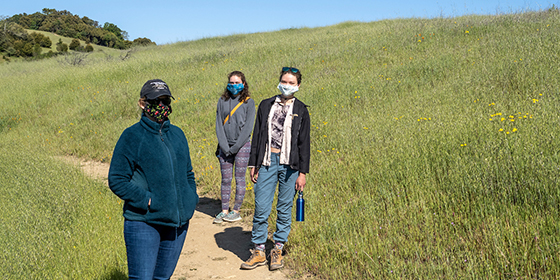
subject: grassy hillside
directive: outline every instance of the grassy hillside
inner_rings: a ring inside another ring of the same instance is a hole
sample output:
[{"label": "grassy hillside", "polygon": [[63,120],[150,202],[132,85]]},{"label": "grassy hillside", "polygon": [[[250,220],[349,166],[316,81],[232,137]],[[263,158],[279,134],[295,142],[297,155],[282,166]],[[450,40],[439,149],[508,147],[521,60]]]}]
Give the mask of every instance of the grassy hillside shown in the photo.
[{"label": "grassy hillside", "polygon": [[[27,29],[26,31],[30,34],[31,33],[39,33],[45,36],[49,37],[52,43],[51,48],[43,48],[43,54],[49,51],[57,52],[56,47],[57,42],[60,40],[64,43],[68,45],[72,42],[72,38],[65,37],[54,33],[36,30]],[[102,52],[107,53],[118,54],[122,52],[122,51],[112,48],[97,45],[91,44],[94,48],[94,52]],[[87,44],[84,40],[80,40],[80,45],[85,47]]]},{"label": "grassy hillside", "polygon": [[[104,243],[103,238],[121,239],[119,201],[95,182],[90,182],[70,167],[63,167],[52,155],[70,155],[108,162],[121,131],[136,122],[140,113],[135,105],[143,82],[152,78],[161,78],[169,84],[174,95],[172,122],[182,128],[188,137],[200,194],[218,196],[220,175],[215,152],[214,118],[216,102],[225,86],[229,71],[244,71],[256,102],[276,94],[280,67],[293,66],[303,70],[303,83],[297,97],[310,106],[312,125],[312,161],[306,192],[306,222],[294,224],[288,247],[288,264],[298,275],[310,273],[322,279],[399,278],[560,278],[559,201],[559,93],[560,14],[557,8],[545,11],[493,16],[467,16],[445,19],[402,19],[365,23],[349,22],[322,28],[291,29],[267,33],[227,36],[139,49],[128,60],[111,60],[92,57],[82,66],[72,66],[52,60],[3,64],[0,68],[0,103],[0,146],[2,150],[2,189],[9,215],[3,214],[1,242],[11,247],[13,230],[21,230],[21,235],[34,234],[26,225],[40,220],[52,229],[42,242],[36,242],[36,252],[20,251],[16,259],[6,250],[0,254],[0,262],[13,264],[0,269],[9,278],[38,275],[34,268],[18,264],[35,261],[38,255],[55,257],[41,276],[54,279],[57,272],[70,279],[76,272],[93,279],[126,274],[122,242]],[[91,249],[78,252],[54,249],[87,241],[113,252],[112,258]],[[81,256],[93,259],[67,268],[65,262]],[[77,205],[74,217],[60,214],[68,204]],[[252,196],[248,192],[244,212],[251,214]],[[47,186],[50,195],[46,202],[39,190]],[[35,201],[32,207],[17,207],[21,201]],[[77,242],[66,237],[80,233]],[[114,218],[99,224],[106,215]],[[41,181],[47,177],[53,188]]]},{"label": "grassy hillside", "polygon": [[[130,49],[126,50],[121,50],[98,45],[92,44],[94,51],[90,53],[73,51],[69,49],[66,57],[58,57],[58,60],[62,62],[68,62],[71,64],[75,64],[75,60],[84,57],[111,59],[116,58],[121,58],[119,59],[128,58],[127,53],[135,52],[135,48]],[[52,50],[53,54],[58,52],[56,48],[59,40],[68,45],[72,42],[73,38],[64,37],[54,33],[36,30],[25,29],[28,34],[35,33],[39,33],[47,37],[51,40],[52,44],[50,48],[42,48],[42,54],[45,54]],[[10,57],[8,61],[11,61],[18,62],[16,61],[27,60],[31,58],[15,57]],[[4,64],[6,61],[4,57],[0,57],[0,65]],[[85,47],[87,45],[85,41],[79,40],[81,46]]]}]

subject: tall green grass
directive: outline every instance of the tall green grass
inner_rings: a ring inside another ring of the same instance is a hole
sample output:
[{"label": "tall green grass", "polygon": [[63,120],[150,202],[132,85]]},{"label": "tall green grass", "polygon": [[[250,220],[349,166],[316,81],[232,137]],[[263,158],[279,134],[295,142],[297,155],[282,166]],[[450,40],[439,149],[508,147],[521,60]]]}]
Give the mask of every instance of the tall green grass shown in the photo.
[{"label": "tall green grass", "polygon": [[4,138],[0,147],[0,192],[3,202],[0,208],[2,214],[0,232],[0,242],[3,279],[126,279],[126,262],[124,244],[122,237],[122,219],[119,212],[120,202],[102,183],[86,178],[80,171],[50,156],[43,149],[31,147],[22,147],[18,140]]},{"label": "tall green grass", "polygon": [[[276,93],[280,66],[295,66],[303,71],[303,83],[297,97],[309,105],[312,122],[312,158],[305,198],[307,205],[306,222],[294,223],[288,246],[288,265],[297,276],[310,273],[324,279],[395,278],[556,278],[560,276],[558,205],[560,196],[558,189],[559,165],[558,115],[560,14],[557,9],[491,16],[467,16],[452,18],[387,20],[369,23],[350,22],[323,28],[282,30],[277,32],[234,35],[139,49],[127,60],[92,57],[84,65],[73,67],[55,60],[3,64],[0,68],[1,103],[0,130],[2,147],[19,144],[40,149],[25,154],[39,158],[38,151],[54,155],[68,155],[107,161],[122,130],[138,120],[139,113],[135,105],[142,84],[150,78],[161,78],[169,84],[174,96],[172,122],[184,130],[189,142],[200,193],[218,197],[220,174],[214,153],[216,145],[214,130],[215,105],[232,70],[241,70],[246,74],[253,97],[257,102]],[[4,148],[6,161],[19,158],[17,149]],[[31,199],[38,195],[21,186],[18,195]],[[123,245],[114,242],[109,246],[121,260]],[[96,202],[115,205],[115,198],[108,194]],[[252,197],[249,192],[243,209],[251,214]],[[63,172],[53,171],[54,182],[68,178]],[[15,265],[20,274],[32,275],[28,268]],[[15,166],[28,166],[28,162],[15,161]],[[119,228],[121,224],[113,219],[111,226]],[[48,243],[38,242],[36,246],[49,247]],[[115,265],[113,260],[105,260],[107,266]],[[73,187],[61,185],[59,192]],[[52,234],[63,240],[64,234]]]}]

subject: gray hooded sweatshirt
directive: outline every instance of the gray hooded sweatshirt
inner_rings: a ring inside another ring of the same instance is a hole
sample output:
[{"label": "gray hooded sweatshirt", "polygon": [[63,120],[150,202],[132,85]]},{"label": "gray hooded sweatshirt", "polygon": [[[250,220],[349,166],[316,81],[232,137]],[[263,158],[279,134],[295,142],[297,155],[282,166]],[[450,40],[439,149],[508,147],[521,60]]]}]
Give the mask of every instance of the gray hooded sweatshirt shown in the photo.
[{"label": "gray hooded sweatshirt", "polygon": [[216,121],[216,133],[218,141],[218,148],[227,156],[235,154],[248,142],[249,142],[254,123],[255,115],[255,104],[253,99],[249,99],[246,103],[244,103],[229,117],[228,121],[224,124],[224,120],[239,103],[239,96],[231,97],[227,100],[219,99],[217,106]]}]

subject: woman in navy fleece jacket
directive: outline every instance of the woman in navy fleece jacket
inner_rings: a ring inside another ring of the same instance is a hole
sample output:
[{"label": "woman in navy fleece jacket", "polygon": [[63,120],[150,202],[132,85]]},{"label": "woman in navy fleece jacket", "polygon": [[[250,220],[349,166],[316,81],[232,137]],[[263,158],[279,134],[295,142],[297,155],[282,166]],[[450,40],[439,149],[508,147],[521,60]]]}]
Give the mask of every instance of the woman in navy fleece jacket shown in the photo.
[{"label": "woman in navy fleece jacket", "polygon": [[110,189],[119,197],[124,200],[123,214],[124,218],[124,235],[127,251],[129,279],[169,279],[173,273],[183,246],[189,223],[198,202],[195,179],[192,167],[187,140],[182,130],[170,123],[168,117],[172,110],[170,105],[172,96],[166,83],[157,79],[146,82],[142,88],[138,104],[143,110],[142,116],[139,122],[124,130],[117,143],[114,150],[108,177]]}]

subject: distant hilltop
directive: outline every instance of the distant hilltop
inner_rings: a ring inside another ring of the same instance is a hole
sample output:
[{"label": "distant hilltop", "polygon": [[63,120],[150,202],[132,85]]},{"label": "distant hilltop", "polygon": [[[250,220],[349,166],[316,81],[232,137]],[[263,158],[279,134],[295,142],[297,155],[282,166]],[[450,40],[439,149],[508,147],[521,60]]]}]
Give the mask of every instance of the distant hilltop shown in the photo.
[{"label": "distant hilltop", "polygon": [[38,12],[31,14],[19,14],[8,17],[0,18],[0,52],[5,56],[32,56],[29,50],[41,47],[50,46],[53,42],[48,43],[46,39],[35,36],[29,36],[25,29],[49,32],[69,38],[83,40],[87,44],[91,44],[120,49],[127,49],[133,46],[140,45],[140,46],[153,45],[156,43],[147,38],[137,38],[132,41],[128,40],[128,33],[112,23],[106,22],[102,26],[96,21],[85,16],[81,18],[65,10],[59,11],[52,9],[44,8],[42,12]]}]

